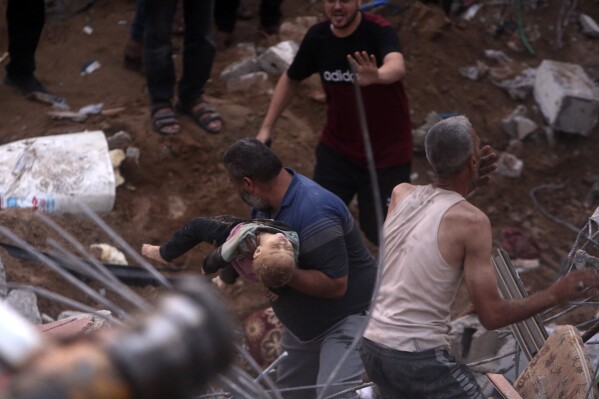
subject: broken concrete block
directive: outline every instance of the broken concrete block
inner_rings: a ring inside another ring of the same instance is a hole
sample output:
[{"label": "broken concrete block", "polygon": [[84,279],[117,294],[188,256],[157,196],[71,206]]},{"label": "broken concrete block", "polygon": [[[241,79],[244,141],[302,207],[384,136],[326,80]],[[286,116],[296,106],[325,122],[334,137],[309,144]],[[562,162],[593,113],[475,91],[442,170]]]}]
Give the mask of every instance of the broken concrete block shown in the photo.
[{"label": "broken concrete block", "polygon": [[519,75],[512,79],[502,80],[499,81],[493,78],[493,76],[499,76],[495,73],[499,70],[492,68],[489,73],[492,79],[491,80],[493,84],[506,90],[512,99],[517,100],[524,100],[532,90],[535,82],[535,77],[536,71],[531,68],[527,68]]},{"label": "broken concrete block", "polygon": [[292,62],[297,52],[298,48],[297,43],[291,40],[281,42],[274,46],[270,47],[257,58],[258,63],[261,69],[270,74],[279,75],[286,71]]},{"label": "broken concrete block", "polygon": [[132,136],[124,131],[122,130],[107,138],[108,145],[109,151],[117,148],[124,148],[132,142],[133,140]]},{"label": "broken concrete block", "polygon": [[231,92],[247,91],[261,86],[266,87],[268,80],[268,76],[266,72],[261,71],[259,72],[254,72],[230,79],[226,84],[227,90]]},{"label": "broken concrete block", "polygon": [[486,57],[492,59],[493,59],[501,63],[511,63],[514,61],[509,57],[504,53],[505,52],[498,50],[488,49],[484,51]]},{"label": "broken concrete block", "polygon": [[26,319],[32,323],[37,324],[41,323],[41,316],[37,304],[37,297],[33,291],[25,289],[14,289],[9,292],[5,302],[8,304]]},{"label": "broken concrete block", "polygon": [[538,125],[533,121],[526,117],[526,107],[520,104],[512,113],[502,120],[502,129],[511,137],[517,138],[521,141],[538,129]]},{"label": "broken concrete block", "polygon": [[579,65],[548,60],[543,60],[537,70],[534,88],[534,97],[547,121],[554,129],[569,133],[575,133],[585,135],[596,125],[599,114],[599,89]]},{"label": "broken concrete block", "polygon": [[465,67],[460,67],[459,70],[460,74],[465,77],[472,80],[478,80],[485,76],[489,72],[489,68],[484,62],[477,60],[476,65]]},{"label": "broken concrete block", "polygon": [[584,34],[595,38],[599,37],[599,26],[595,20],[591,16],[584,14],[579,14],[579,22],[582,28]]},{"label": "broken concrete block", "polygon": [[228,66],[221,72],[220,78],[226,83],[232,79],[240,77],[249,73],[256,72],[260,71],[260,67],[256,58],[248,58],[235,63]]},{"label": "broken concrete block", "polygon": [[524,165],[523,161],[519,159],[515,156],[511,154],[505,152],[500,155],[497,164],[497,173],[502,176],[512,178],[517,178],[521,175]]}]

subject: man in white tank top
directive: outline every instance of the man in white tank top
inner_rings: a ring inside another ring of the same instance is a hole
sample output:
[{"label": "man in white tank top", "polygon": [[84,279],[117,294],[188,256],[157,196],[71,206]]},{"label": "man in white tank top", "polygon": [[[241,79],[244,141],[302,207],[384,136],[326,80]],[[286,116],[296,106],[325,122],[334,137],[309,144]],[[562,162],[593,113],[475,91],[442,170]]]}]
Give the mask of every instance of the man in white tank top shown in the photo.
[{"label": "man in white tank top", "polygon": [[492,330],[526,319],[547,308],[579,298],[586,298],[599,292],[599,273],[589,270],[571,272],[550,287],[523,299],[503,300],[498,291],[495,273],[491,265],[492,233],[488,216],[464,199],[494,168],[494,155],[489,146],[480,149],[480,140],[466,117],[458,116],[443,120],[430,129],[425,140],[426,156],[436,176],[434,185],[419,186],[403,183],[394,188],[383,232],[385,251],[383,257],[380,290],[375,298],[370,321],[364,335],[361,354],[368,375],[378,386],[384,398],[482,398],[480,387],[467,367],[457,363],[449,353],[450,307],[460,282],[464,278],[471,300],[483,326]]}]

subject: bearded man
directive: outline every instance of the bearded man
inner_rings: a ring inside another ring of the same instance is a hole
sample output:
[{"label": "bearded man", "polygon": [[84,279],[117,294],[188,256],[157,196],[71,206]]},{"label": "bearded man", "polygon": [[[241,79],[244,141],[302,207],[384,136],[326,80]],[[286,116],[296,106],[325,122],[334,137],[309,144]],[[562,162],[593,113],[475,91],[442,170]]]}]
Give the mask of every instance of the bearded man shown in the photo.
[{"label": "bearded man", "polygon": [[405,66],[396,31],[391,24],[380,16],[361,12],[362,0],[324,0],[324,10],[327,20],[316,24],[308,30],[290,67],[280,78],[260,130],[256,138],[264,142],[271,140],[271,132],[275,123],[297,92],[301,81],[315,73],[319,74],[327,103],[327,118],[316,152],[314,180],[323,187],[337,195],[348,205],[357,194],[360,225],[367,238],[378,245],[378,233],[373,192],[357,107],[350,64],[354,65],[361,90],[380,191],[381,205],[386,212],[393,187],[402,182],[409,182],[413,150],[409,108],[402,81],[405,75]]},{"label": "bearded man", "polygon": [[[284,326],[281,339],[281,350],[289,354],[277,364],[277,385],[281,388],[290,388],[282,393],[284,398],[305,399],[328,396],[356,385],[364,371],[357,349],[351,346],[355,336],[363,331],[367,320],[366,312],[372,297],[376,276],[377,264],[363,242],[358,228],[350,212],[340,199],[311,180],[289,168],[283,168],[280,159],[263,143],[256,139],[242,139],[232,144],[225,152],[223,160],[231,182],[242,199],[254,208],[252,217],[269,218],[284,222],[299,234],[300,246],[298,266],[288,284],[280,288],[271,289],[271,305],[277,317]],[[339,368],[328,388],[323,388],[336,368]],[[350,392],[338,398],[357,398],[356,392]],[[338,367],[345,352],[345,360]]]}]

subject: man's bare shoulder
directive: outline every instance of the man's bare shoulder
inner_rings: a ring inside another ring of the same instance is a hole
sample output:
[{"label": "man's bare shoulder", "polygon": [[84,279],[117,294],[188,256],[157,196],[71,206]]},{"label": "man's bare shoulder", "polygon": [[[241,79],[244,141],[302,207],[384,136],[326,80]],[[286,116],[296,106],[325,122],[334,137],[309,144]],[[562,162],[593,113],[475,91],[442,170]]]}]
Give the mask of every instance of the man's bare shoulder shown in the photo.
[{"label": "man's bare shoulder", "polygon": [[401,202],[406,196],[416,188],[416,186],[408,183],[400,183],[399,185],[395,186],[392,192],[391,199],[388,209],[388,215],[390,215],[399,202]]},{"label": "man's bare shoulder", "polygon": [[461,201],[449,209],[444,216],[444,221],[454,225],[458,224],[467,230],[478,230],[482,228],[490,228],[490,221],[486,214],[478,208],[467,201]]},{"label": "man's bare shoulder", "polygon": [[400,199],[406,196],[412,191],[416,188],[416,186],[409,183],[401,183],[394,187],[394,188],[392,192],[392,197],[395,198]]}]

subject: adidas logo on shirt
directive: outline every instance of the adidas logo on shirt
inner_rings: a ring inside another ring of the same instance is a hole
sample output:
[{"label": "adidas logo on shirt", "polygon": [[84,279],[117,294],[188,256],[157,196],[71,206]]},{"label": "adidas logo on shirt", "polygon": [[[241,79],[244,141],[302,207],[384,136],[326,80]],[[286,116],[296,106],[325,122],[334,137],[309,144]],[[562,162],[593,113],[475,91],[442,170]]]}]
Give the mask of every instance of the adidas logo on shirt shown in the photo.
[{"label": "adidas logo on shirt", "polygon": [[342,71],[339,69],[333,72],[329,71],[325,71],[323,74],[323,78],[325,82],[352,82],[352,74],[350,71],[346,70],[347,71]]}]

